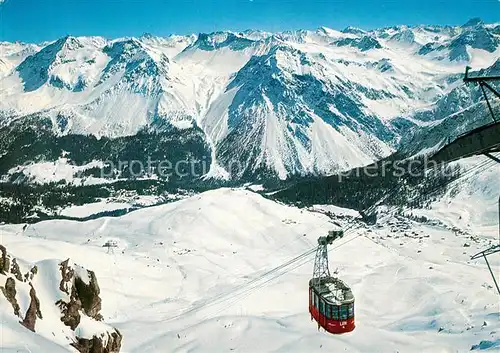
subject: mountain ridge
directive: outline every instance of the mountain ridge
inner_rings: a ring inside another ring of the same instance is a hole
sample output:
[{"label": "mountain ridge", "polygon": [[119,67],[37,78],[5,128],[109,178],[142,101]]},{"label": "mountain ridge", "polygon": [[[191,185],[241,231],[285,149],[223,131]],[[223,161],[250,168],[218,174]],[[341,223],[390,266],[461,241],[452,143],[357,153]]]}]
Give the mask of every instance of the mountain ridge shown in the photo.
[{"label": "mountain ridge", "polygon": [[[462,26],[396,26],[366,31],[348,27],[341,32],[321,26],[318,30],[299,30],[274,33],[252,30],[239,32],[223,31],[185,36],[156,37],[150,34],[109,40],[102,37],[64,37],[39,47],[17,43],[2,43],[0,89],[0,126],[8,127],[11,122],[31,115],[50,120],[56,135],[93,135],[97,137],[118,138],[135,135],[144,129],[168,134],[170,130],[201,129],[211,150],[212,168],[207,177],[250,180],[273,176],[283,180],[297,175],[321,175],[334,173],[369,164],[396,151],[407,134],[401,126],[417,129],[431,121],[445,118],[464,108],[455,88],[466,64],[482,68],[491,67],[500,53],[497,26],[474,19]],[[467,104],[476,104],[480,97],[475,93]],[[448,109],[439,111],[440,102],[447,102]]]}]

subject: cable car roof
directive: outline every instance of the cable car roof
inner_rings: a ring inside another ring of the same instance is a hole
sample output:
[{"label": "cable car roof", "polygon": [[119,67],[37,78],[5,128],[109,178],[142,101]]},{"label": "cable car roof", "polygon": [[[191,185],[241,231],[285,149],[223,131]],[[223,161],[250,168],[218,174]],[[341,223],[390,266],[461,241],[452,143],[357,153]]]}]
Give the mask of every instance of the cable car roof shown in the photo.
[{"label": "cable car roof", "polygon": [[341,280],[337,278],[333,277],[324,277],[322,278],[314,278],[310,280],[310,286],[314,288],[317,293],[325,300],[330,304],[335,305],[339,305],[346,304],[354,302],[354,296],[350,288]]}]

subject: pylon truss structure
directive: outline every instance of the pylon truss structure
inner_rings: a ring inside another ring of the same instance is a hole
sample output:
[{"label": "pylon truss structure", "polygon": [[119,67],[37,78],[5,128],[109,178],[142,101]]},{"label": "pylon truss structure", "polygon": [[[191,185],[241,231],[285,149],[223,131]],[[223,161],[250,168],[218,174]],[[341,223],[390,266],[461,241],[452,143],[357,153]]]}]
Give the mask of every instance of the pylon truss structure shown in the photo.
[{"label": "pylon truss structure", "polygon": [[322,278],[332,277],[331,276],[329,268],[328,253],[327,246],[333,243],[334,241],[343,237],[344,233],[341,229],[340,231],[329,231],[328,236],[323,236],[318,238],[318,246],[316,252],[314,265],[313,276],[313,284],[319,283]]}]

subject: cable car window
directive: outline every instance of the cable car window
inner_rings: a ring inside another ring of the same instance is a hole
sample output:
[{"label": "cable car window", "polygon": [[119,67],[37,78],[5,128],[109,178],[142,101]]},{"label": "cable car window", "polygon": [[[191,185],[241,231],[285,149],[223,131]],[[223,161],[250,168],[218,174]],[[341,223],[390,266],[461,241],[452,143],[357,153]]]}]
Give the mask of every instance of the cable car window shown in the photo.
[{"label": "cable car window", "polygon": [[339,320],[338,306],[335,305],[331,307],[332,315],[332,319],[335,320]]},{"label": "cable car window", "polygon": [[329,317],[330,319],[334,319],[334,316],[336,312],[336,306],[332,305],[330,305],[329,313]]},{"label": "cable car window", "polygon": [[340,319],[342,320],[346,320],[348,317],[348,310],[347,305],[341,305],[340,308]]},{"label": "cable car window", "polygon": [[331,305],[327,303],[326,304],[326,309],[325,307],[326,311],[325,316],[329,319],[331,319]]},{"label": "cable car window", "polygon": [[317,310],[319,306],[319,299],[316,293],[314,295],[315,300],[314,305]]},{"label": "cable car window", "polygon": [[325,315],[325,304],[323,300],[320,300],[320,313],[323,315]]},{"label": "cable car window", "polygon": [[354,303],[350,303],[352,304],[349,304],[348,309],[348,318],[353,318],[354,316]]}]

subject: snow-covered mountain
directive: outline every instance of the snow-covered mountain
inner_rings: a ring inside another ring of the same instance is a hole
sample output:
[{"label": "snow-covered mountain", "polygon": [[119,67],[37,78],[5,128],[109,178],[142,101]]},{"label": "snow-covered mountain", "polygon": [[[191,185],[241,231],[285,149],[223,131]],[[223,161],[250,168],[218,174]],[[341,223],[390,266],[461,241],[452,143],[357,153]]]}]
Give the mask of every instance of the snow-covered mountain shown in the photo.
[{"label": "snow-covered mountain", "polygon": [[[350,26],[341,31],[324,28],[273,33],[256,30],[162,37],[145,34],[137,38],[66,37],[42,44],[0,43],[0,307],[2,352],[156,353],[161,352],[302,352],[343,351],[365,353],[494,351],[500,347],[497,296],[484,260],[469,260],[471,255],[497,243],[499,166],[485,156],[474,156],[448,165],[462,174],[443,175],[433,171],[421,175],[363,174],[341,181],[334,173],[384,160],[400,159],[406,164],[443,146],[448,140],[491,119],[478,87],[464,85],[462,79],[466,64],[481,74],[500,74],[500,26],[473,19],[462,26],[399,26],[368,31]],[[345,237],[330,248],[330,268],[351,286],[355,297],[356,330],[340,337],[321,333],[307,312],[308,288],[317,237],[338,228],[346,230]],[[151,161],[183,166],[165,177]],[[499,112],[500,104],[493,100],[492,109]],[[380,201],[370,214],[363,211]],[[498,269],[498,258],[489,263]]]},{"label": "snow-covered mountain", "polygon": [[[498,26],[474,19],[462,26],[400,26],[369,31],[349,27],[341,32],[323,27],[314,31],[303,30],[272,33],[259,31],[223,32],[185,36],[157,37],[147,34],[137,38],[106,39],[99,37],[67,37],[40,45],[17,43],[0,43],[0,126],[22,126],[23,122],[45,121],[54,136],[90,135],[112,139],[137,136],[142,130],[167,135],[174,131],[201,134],[210,151],[211,167],[207,175],[218,178],[253,178],[265,175],[283,179],[296,175],[326,174],[370,163],[393,152],[406,132],[401,130],[402,126],[416,126],[425,117],[426,121],[445,118],[442,114],[434,118],[421,112],[431,111],[445,99],[449,99],[448,114],[456,113],[454,93],[466,65],[477,69],[490,67],[500,55]],[[23,164],[27,160],[19,159],[16,164]],[[62,150],[51,153],[59,157]]]},{"label": "snow-covered mountain", "polygon": [[[60,321],[59,309],[53,304],[60,296],[67,301],[67,295],[59,290],[61,275],[57,261],[48,259],[69,257],[82,266],[94,270],[99,282],[103,320],[118,329],[123,336],[121,352],[135,353],[192,352],[266,352],[287,353],[336,351],[357,353],[496,352],[499,346],[498,297],[484,260],[470,260],[470,255],[497,241],[496,200],[498,189],[485,188],[485,177],[474,175],[474,189],[461,190],[458,202],[448,199],[438,204],[436,210],[407,210],[408,214],[425,215],[436,223],[417,222],[403,216],[383,215],[376,226],[368,226],[359,221],[357,211],[316,204],[314,211],[278,204],[255,193],[243,190],[219,189],[206,192],[181,201],[142,210],[117,218],[105,218],[84,222],[56,220],[40,222],[23,229],[23,225],[0,225],[3,243],[11,253],[26,260],[26,269],[38,265],[38,272],[32,282],[40,301],[43,319],[36,319],[35,334],[24,328],[14,314],[12,306],[0,291],[0,312],[2,320],[2,348],[6,353],[23,352],[74,352],[67,342],[76,334],[86,332],[88,338],[103,328],[87,317],[74,332]],[[356,227],[329,249],[330,268],[351,286],[356,300],[355,309],[356,330],[345,335],[331,335],[317,329],[307,310],[308,284],[313,268],[313,254],[285,266],[287,262],[315,246],[319,235],[351,223]],[[24,315],[29,284],[16,281],[17,299]],[[498,258],[490,257],[490,265],[498,269]],[[117,246],[109,251],[103,246],[109,241]],[[79,267],[72,265],[76,274],[82,273]],[[497,180],[498,172],[487,174]],[[474,191],[476,197],[470,199],[469,191]],[[330,211],[332,219],[320,211]]]}]

